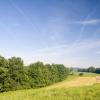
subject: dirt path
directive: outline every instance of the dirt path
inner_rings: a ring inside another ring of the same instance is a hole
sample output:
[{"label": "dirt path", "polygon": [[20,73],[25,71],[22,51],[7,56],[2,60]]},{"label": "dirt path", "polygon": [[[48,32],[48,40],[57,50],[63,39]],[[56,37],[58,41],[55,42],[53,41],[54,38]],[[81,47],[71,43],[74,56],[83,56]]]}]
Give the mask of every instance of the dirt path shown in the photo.
[{"label": "dirt path", "polygon": [[95,77],[78,77],[70,81],[64,81],[53,85],[48,87],[48,89],[55,88],[65,88],[74,87],[85,86],[94,85],[92,84],[96,83],[96,81]]}]

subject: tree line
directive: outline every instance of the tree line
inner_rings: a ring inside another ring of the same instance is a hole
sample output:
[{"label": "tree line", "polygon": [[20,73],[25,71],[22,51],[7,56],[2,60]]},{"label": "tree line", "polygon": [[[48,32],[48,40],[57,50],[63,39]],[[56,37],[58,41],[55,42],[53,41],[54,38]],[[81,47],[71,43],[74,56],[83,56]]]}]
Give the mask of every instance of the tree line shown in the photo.
[{"label": "tree line", "polygon": [[24,65],[23,60],[19,57],[12,57],[8,59],[4,58],[5,57],[0,56],[0,92],[4,92],[5,91],[21,89],[34,88],[44,87],[51,84],[64,80],[69,74],[70,71],[68,67],[67,69],[63,64],[44,64],[41,62],[39,62],[33,63],[27,66]]},{"label": "tree line", "polygon": [[78,68],[78,72],[88,72],[100,74],[100,68],[96,68],[93,66],[88,67],[90,68]]}]

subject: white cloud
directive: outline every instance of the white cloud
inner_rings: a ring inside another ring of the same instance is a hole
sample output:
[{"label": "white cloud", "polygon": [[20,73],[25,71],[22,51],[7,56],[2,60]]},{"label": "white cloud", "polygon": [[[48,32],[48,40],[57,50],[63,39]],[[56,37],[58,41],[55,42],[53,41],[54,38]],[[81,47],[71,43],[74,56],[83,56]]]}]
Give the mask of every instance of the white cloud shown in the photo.
[{"label": "white cloud", "polygon": [[76,22],[83,25],[92,25],[99,24],[100,23],[100,19],[90,19],[92,20],[87,20]]}]

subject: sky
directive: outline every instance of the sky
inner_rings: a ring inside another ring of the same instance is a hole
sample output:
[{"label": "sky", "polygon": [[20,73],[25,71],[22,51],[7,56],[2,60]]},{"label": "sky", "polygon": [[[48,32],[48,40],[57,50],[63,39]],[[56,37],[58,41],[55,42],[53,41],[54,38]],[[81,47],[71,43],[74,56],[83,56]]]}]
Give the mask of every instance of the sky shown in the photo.
[{"label": "sky", "polygon": [[91,66],[100,67],[100,0],[0,0],[0,55],[4,56],[4,57],[8,58],[13,56],[20,57],[24,60],[25,65],[38,61],[41,61],[45,63],[53,63],[64,64],[65,66],[72,67],[87,67]]}]

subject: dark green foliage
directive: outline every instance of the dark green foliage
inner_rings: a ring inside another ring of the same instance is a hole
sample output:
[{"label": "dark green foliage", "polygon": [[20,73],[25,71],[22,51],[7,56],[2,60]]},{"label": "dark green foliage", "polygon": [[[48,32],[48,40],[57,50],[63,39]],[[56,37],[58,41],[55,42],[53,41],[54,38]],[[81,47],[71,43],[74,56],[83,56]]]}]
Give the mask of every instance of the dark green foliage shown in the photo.
[{"label": "dark green foliage", "polygon": [[3,67],[8,68],[8,60],[1,56],[0,57],[0,67]]},{"label": "dark green foliage", "polygon": [[34,88],[43,87],[54,83],[57,82],[64,80],[68,75],[69,73],[69,69],[64,66],[65,65],[59,64],[51,64],[53,65],[48,64],[44,65],[42,62],[38,62],[31,64],[30,65],[26,67],[25,65],[24,67],[23,60],[19,57],[12,57],[9,59],[8,60],[1,56],[0,57],[0,91],[2,92],[12,90],[14,90],[26,88]]},{"label": "dark green foliage", "polygon": [[95,73],[100,74],[100,68],[96,68]]},{"label": "dark green foliage", "polygon": [[8,66],[8,62],[4,57],[0,56],[0,91],[3,91],[7,90],[6,86],[7,88],[9,84],[7,82],[8,78],[9,79]]},{"label": "dark green foliage", "polygon": [[92,66],[87,69],[89,71],[87,72],[91,72],[94,73],[95,71],[95,67]]},{"label": "dark green foliage", "polygon": [[78,68],[78,72],[88,72],[88,69],[86,68]]},{"label": "dark green foliage", "polygon": [[79,73],[79,76],[83,76],[85,74],[83,73]]},{"label": "dark green foliage", "polygon": [[78,72],[87,72],[100,74],[100,68],[96,68],[92,66],[88,67],[90,68],[80,68],[79,67]]},{"label": "dark green foliage", "polygon": [[56,64],[48,65],[50,64],[45,65],[41,62],[37,62],[37,63],[32,64],[29,66],[28,73],[29,78],[30,76],[31,82],[31,87],[41,87],[49,85],[53,83],[58,82],[63,80],[67,77],[69,73],[69,68],[68,70],[65,66],[64,68],[64,65],[60,65]]}]

